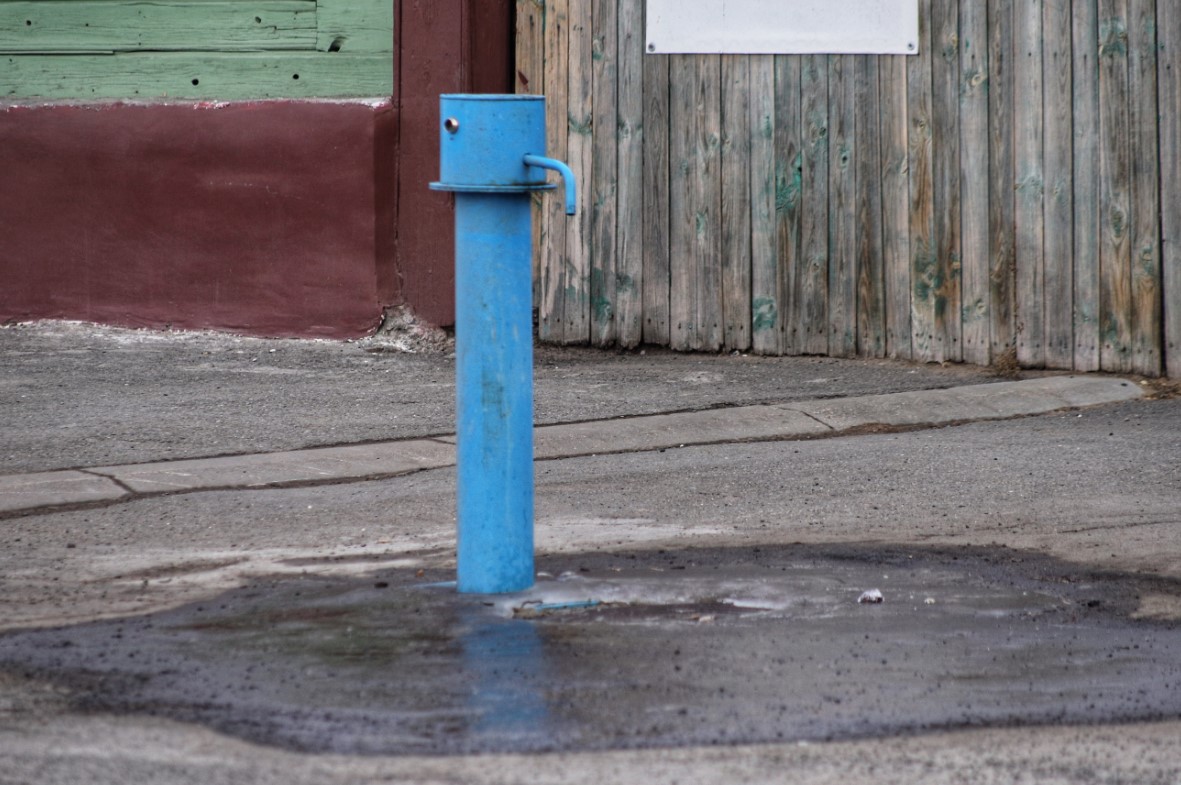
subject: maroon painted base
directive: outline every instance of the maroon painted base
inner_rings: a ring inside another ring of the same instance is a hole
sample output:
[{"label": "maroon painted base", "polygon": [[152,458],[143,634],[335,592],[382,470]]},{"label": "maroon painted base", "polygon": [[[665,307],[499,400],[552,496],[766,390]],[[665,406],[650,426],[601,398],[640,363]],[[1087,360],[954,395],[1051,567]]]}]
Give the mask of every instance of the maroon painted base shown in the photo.
[{"label": "maroon painted base", "polygon": [[381,306],[398,296],[395,266],[396,116],[390,103],[260,102],[251,103],[179,105],[19,106],[0,108],[0,322],[49,318],[76,319],[129,326],[220,329],[256,335],[350,337],[370,332],[380,320]]}]

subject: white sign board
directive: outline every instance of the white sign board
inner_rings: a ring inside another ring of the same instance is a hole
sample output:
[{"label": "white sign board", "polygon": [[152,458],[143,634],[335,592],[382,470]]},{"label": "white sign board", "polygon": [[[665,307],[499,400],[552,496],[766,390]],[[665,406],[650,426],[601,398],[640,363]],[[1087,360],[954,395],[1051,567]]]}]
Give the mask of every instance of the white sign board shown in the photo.
[{"label": "white sign board", "polygon": [[918,54],[918,0],[647,0],[647,52],[656,54],[687,53],[782,54]]}]

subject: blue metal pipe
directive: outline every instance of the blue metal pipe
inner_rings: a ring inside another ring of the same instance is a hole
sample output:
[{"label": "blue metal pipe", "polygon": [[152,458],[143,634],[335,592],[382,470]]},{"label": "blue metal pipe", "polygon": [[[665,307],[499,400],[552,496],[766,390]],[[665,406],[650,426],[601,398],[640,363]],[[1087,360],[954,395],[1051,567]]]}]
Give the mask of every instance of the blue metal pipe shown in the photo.
[{"label": "blue metal pipe", "polygon": [[575,176],[563,162],[530,153],[545,148],[545,108],[542,96],[445,95],[441,97],[441,180],[429,187],[455,193],[458,517],[457,586],[462,593],[505,593],[525,590],[533,584],[532,294],[531,192],[554,188],[536,168],[557,170],[566,180],[566,213],[575,214]]},{"label": "blue metal pipe", "polygon": [[531,239],[531,198],[529,193],[461,193],[456,193],[456,328],[458,464],[458,591],[465,593],[500,593],[524,590],[533,585],[533,447]]},{"label": "blue metal pipe", "polygon": [[574,215],[576,211],[576,184],[575,177],[571,169],[563,162],[556,159],[530,154],[525,154],[524,159],[525,164],[532,167],[537,167],[557,171],[563,178],[565,185],[565,211],[567,215]]}]

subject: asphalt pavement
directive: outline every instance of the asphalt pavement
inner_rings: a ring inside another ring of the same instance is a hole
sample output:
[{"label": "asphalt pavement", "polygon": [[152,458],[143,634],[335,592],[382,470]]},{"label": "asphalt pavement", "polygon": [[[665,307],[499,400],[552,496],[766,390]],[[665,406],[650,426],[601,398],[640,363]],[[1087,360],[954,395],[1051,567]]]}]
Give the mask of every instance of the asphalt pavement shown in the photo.
[{"label": "asphalt pavement", "polygon": [[[870,554],[903,548],[948,570],[960,558],[1026,561],[1038,569],[1019,580],[1060,581],[1110,591],[1111,622],[1172,635],[1181,618],[1181,407],[1169,383],[1116,376],[1037,373],[1002,379],[988,369],[891,361],[536,348],[537,551],[558,570],[608,555],[657,568],[666,555],[793,547],[878,567]],[[52,323],[0,328],[0,536],[4,541],[2,628],[8,630],[59,629],[171,613],[265,581],[368,580],[386,570],[446,576],[454,567],[454,361],[442,336],[381,336],[353,343],[251,339],[224,335],[149,332]],[[96,710],[83,689],[47,668],[27,672],[11,663],[0,671],[0,782],[719,782],[1106,782],[1181,783],[1181,756],[1174,742],[1181,724],[1163,702],[1149,715],[1095,708],[1058,719],[963,720],[818,738],[798,728],[781,743],[758,733],[702,746],[700,733],[586,749],[574,743],[543,753],[482,748],[479,755],[335,754],[227,732],[224,724],[151,717],[145,709]]]}]

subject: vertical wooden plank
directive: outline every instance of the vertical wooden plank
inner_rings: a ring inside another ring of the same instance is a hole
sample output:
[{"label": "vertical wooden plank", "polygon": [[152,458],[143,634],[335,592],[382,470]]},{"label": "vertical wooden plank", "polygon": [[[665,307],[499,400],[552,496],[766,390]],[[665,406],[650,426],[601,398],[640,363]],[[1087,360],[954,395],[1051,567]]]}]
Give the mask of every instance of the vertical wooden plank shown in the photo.
[{"label": "vertical wooden plank", "polygon": [[933,62],[938,53],[933,49],[931,31],[931,0],[920,0],[920,55],[908,59],[908,117],[910,226],[911,302],[912,347],[914,360],[936,361],[939,357],[935,341],[936,292],[939,286],[937,248],[935,229],[933,137]]},{"label": "vertical wooden plank", "polygon": [[803,176],[804,146],[802,82],[803,58],[799,56],[781,56],[775,56],[775,126],[774,130],[776,250],[781,288],[777,300],[781,351],[790,354],[802,354],[805,350],[804,335],[801,331],[803,306],[801,294],[806,270],[801,246],[804,191]]},{"label": "vertical wooden plank", "polygon": [[670,227],[669,232],[669,346],[675,350],[687,350],[695,347],[697,332],[695,320],[697,311],[695,258],[698,211],[697,189],[702,181],[697,145],[699,117],[698,104],[699,93],[698,76],[694,57],[690,55],[673,55],[670,62],[669,79],[669,154],[670,163],[669,194]]},{"label": "vertical wooden plank", "polygon": [[[536,0],[516,0],[515,19],[515,61],[514,87],[516,94],[544,94],[544,5]],[[533,215],[532,228],[533,236],[532,249],[533,308],[539,309],[541,305],[542,245],[543,217],[542,194],[533,194],[532,205]]]},{"label": "vertical wooden plank", "polygon": [[1043,367],[1045,363],[1044,270],[1044,199],[1045,183],[1043,165],[1044,152],[1042,26],[1043,0],[1025,0],[1017,4],[1014,29],[1016,95],[1014,125],[1017,208],[1015,213],[1017,306],[1018,337],[1017,342],[1018,362],[1025,367]]},{"label": "vertical wooden plank", "polygon": [[722,346],[721,201],[721,61],[718,55],[688,56],[674,56],[670,70],[670,161],[674,162],[670,176],[670,346],[677,350],[717,350]]},{"label": "vertical wooden plank", "polygon": [[1161,190],[1163,289],[1166,375],[1181,379],[1181,188],[1176,187],[1181,181],[1181,5],[1174,3],[1157,3],[1158,29],[1161,45],[1158,65],[1161,127],[1161,182],[1170,186]]},{"label": "vertical wooden plank", "polygon": [[[1160,183],[1158,178],[1160,157],[1157,70],[1156,0],[1129,0],[1129,79],[1132,173],[1132,268],[1130,273],[1132,296],[1131,364],[1134,372],[1148,376],[1159,376],[1162,370],[1161,347],[1162,324],[1159,197]],[[1175,6],[1177,0],[1163,0]]]},{"label": "vertical wooden plank", "polygon": [[1045,0],[1043,23],[1044,125],[1045,230],[1044,239],[1044,313],[1045,363],[1049,368],[1071,369],[1074,357],[1073,312],[1073,275],[1074,257],[1072,115],[1073,89],[1072,26],[1071,0]]},{"label": "vertical wooden plank", "polygon": [[963,361],[987,366],[991,361],[989,259],[989,206],[988,49],[987,4],[974,0],[960,0],[960,27],[959,54],[962,79],[960,87],[960,166],[962,253],[962,341]]},{"label": "vertical wooden plank", "polygon": [[[564,338],[566,290],[571,270],[567,242],[567,219],[561,199],[543,199],[542,256],[540,274],[539,335],[542,340],[558,342]],[[569,0],[545,0],[544,27],[544,84],[546,92],[546,114],[548,155],[563,160],[568,160],[568,123],[567,119],[568,93],[567,73],[569,50],[568,8]]]},{"label": "vertical wooden plank", "polygon": [[856,141],[854,57],[846,55],[829,57],[829,110],[830,122],[829,145],[829,259],[827,308],[828,318],[828,353],[833,356],[849,357],[856,354],[857,298],[858,271],[857,266]]},{"label": "vertical wooden plank", "polygon": [[618,19],[618,180],[616,250],[616,324],[619,344],[627,349],[638,345],[642,339],[642,326],[644,186],[643,171],[643,119],[644,105],[643,82],[643,0],[620,0]]},{"label": "vertical wooden plank", "polygon": [[1099,369],[1099,244],[1101,219],[1099,194],[1100,190],[1100,146],[1098,51],[1098,0],[1073,0],[1073,56],[1072,81],[1074,236],[1073,248],[1074,266],[1073,322],[1074,342],[1073,368],[1078,371],[1095,371]]},{"label": "vertical wooden plank", "polygon": [[801,252],[793,302],[800,351],[805,354],[826,354],[829,348],[827,328],[829,243],[829,166],[828,56],[823,55],[805,55],[801,65],[801,83],[803,150],[803,170],[801,197]]},{"label": "vertical wooden plank", "polygon": [[570,263],[565,288],[562,293],[564,314],[561,342],[566,343],[586,342],[590,336],[590,285],[594,206],[593,83],[593,24],[592,3],[575,1],[569,5],[569,54],[567,78],[568,90],[567,122],[568,128],[568,163],[576,174],[579,208],[577,214],[569,219],[567,230],[567,246]]},{"label": "vertical wooden plank", "polygon": [[932,78],[933,171],[935,212],[936,268],[933,294],[934,306],[934,355],[937,360],[962,361],[961,289],[960,125],[959,110],[960,84],[958,3],[954,0],[937,0],[932,4],[931,43],[933,49]]},{"label": "vertical wooden plank", "polygon": [[886,330],[884,293],[885,279],[882,215],[882,178],[881,133],[882,113],[879,98],[879,62],[876,56],[855,57],[854,85],[856,172],[856,213],[857,319],[856,323],[857,353],[862,356],[883,357],[886,352]]},{"label": "vertical wooden plank", "polygon": [[724,55],[721,59],[722,93],[721,196],[721,260],[723,293],[722,306],[724,347],[729,350],[747,351],[751,344],[751,165],[750,88],[751,57],[743,55]]},{"label": "vertical wooden plank", "polygon": [[879,61],[879,87],[881,99],[881,162],[882,252],[885,283],[886,355],[891,358],[908,359],[912,357],[910,240],[909,233],[909,124],[907,91],[909,58],[902,56],[880,56]]},{"label": "vertical wooden plank", "polygon": [[697,153],[700,177],[695,181],[694,197],[698,208],[694,217],[694,270],[697,280],[697,310],[695,322],[698,326],[698,336],[693,346],[695,350],[717,351],[723,346],[723,277],[721,259],[721,141],[722,137],[721,76],[721,58],[715,54],[696,58],[695,64],[699,89]]},{"label": "vertical wooden plank", "polygon": [[989,180],[990,330],[994,362],[1000,360],[1016,361],[1015,284],[1015,200],[1013,120],[1016,100],[1013,61],[1014,0],[992,0],[989,4],[989,137],[991,141],[989,163]]},{"label": "vertical wooden plank", "polygon": [[516,0],[515,21],[515,92],[519,94],[544,94],[544,4],[536,0]]},{"label": "vertical wooden plank", "polygon": [[618,117],[617,100],[618,78],[618,32],[617,1],[591,3],[592,13],[591,51],[592,61],[592,201],[585,207],[590,214],[591,230],[589,254],[590,338],[594,345],[606,346],[615,342],[617,336],[615,307],[616,293],[616,201],[618,190]]},{"label": "vertical wooden plank", "polygon": [[751,326],[753,351],[760,354],[777,355],[783,351],[780,321],[783,315],[780,299],[784,266],[780,263],[777,255],[776,186],[775,113],[776,93],[774,56],[752,56],[750,61],[749,104],[750,115],[751,257]]},{"label": "vertical wooden plank", "polygon": [[1102,234],[1100,250],[1100,347],[1101,369],[1114,372],[1131,371],[1132,298],[1131,285],[1131,179],[1128,57],[1127,0],[1099,0],[1100,37],[1100,106],[1101,218]]},{"label": "vertical wooden plank", "polygon": [[670,227],[671,223],[670,120],[670,57],[661,55],[646,55],[643,60],[644,100],[643,135],[643,279],[642,283],[643,319],[642,340],[647,344],[670,345]]}]

